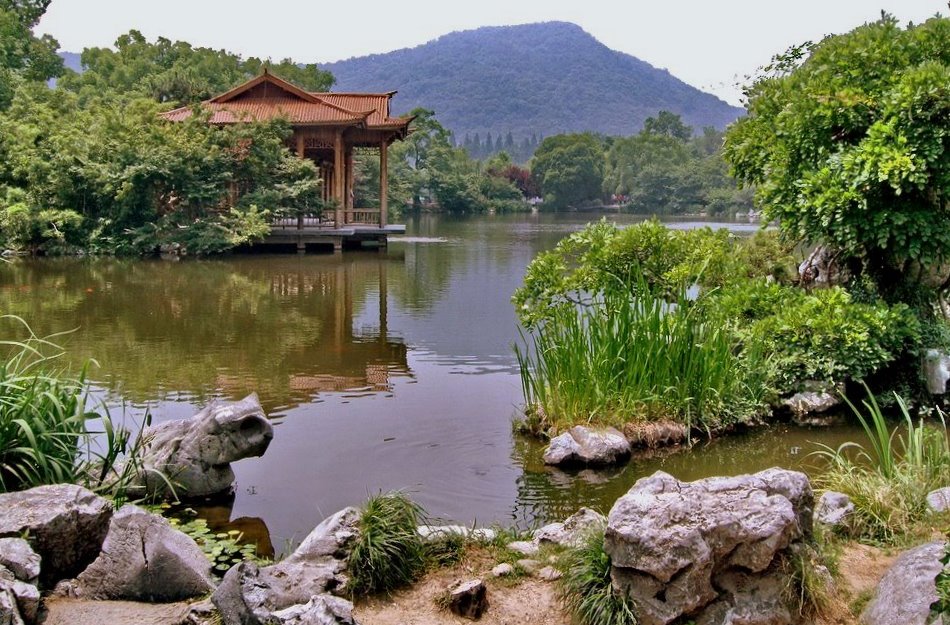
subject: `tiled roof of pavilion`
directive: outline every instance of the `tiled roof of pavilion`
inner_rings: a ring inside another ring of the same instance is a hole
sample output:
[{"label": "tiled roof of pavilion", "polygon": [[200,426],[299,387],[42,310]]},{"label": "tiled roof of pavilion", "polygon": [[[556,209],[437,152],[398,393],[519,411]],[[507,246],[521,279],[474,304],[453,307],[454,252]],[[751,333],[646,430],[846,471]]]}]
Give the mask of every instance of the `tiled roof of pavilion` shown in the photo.
[{"label": "tiled roof of pavilion", "polygon": [[[307,92],[265,71],[263,74],[225,93],[197,105],[210,112],[209,122],[213,124],[229,124],[250,121],[266,121],[279,118],[288,120],[292,125],[311,125],[356,126],[370,129],[393,130],[405,129],[413,117],[389,117],[389,101],[396,92],[382,93],[329,93]],[[186,106],[162,114],[163,118],[172,121],[183,121],[193,115],[196,107]]]}]

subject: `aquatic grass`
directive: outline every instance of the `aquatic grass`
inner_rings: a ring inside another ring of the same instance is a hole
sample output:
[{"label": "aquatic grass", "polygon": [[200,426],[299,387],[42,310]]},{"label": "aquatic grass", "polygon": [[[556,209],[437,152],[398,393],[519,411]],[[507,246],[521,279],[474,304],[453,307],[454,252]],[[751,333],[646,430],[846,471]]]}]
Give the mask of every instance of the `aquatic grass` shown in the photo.
[{"label": "aquatic grass", "polygon": [[922,418],[915,423],[904,400],[895,393],[896,403],[900,412],[901,424],[891,427],[872,393],[865,387],[868,397],[863,403],[864,412],[848,402],[865,433],[865,445],[850,440],[837,448],[821,445],[813,454],[827,462],[827,470],[817,478],[820,487],[846,493],[855,505],[856,515],[855,531],[863,538],[890,544],[918,530],[929,513],[925,495],[950,483],[950,445],[944,415],[938,411],[939,421],[927,424]]},{"label": "aquatic grass", "polygon": [[558,580],[557,591],[558,599],[579,625],[636,625],[637,620],[629,601],[615,593],[612,588],[610,574],[611,564],[610,559],[604,550],[604,528],[595,528],[588,532],[578,546],[568,548],[562,552],[556,564],[563,576]]},{"label": "aquatic grass", "polygon": [[644,282],[633,291],[606,291],[584,306],[558,309],[528,334],[522,334],[521,346],[515,345],[530,427],[537,433],[581,423],[592,423],[620,426],[629,421],[671,419],[686,425],[710,430],[754,416],[764,395],[765,377],[752,375],[758,366],[750,366],[749,357],[761,361],[760,353],[750,351],[744,363],[740,347],[726,330],[705,320],[703,308],[693,306],[685,288],[672,303],[653,294]]},{"label": "aquatic grass", "polygon": [[[22,340],[0,340],[7,353],[0,364],[0,492],[9,492],[46,484],[75,483],[115,498],[119,504],[127,498],[134,475],[143,468],[139,459],[145,440],[141,431],[134,438],[128,429],[117,426],[104,405],[100,411],[90,410],[86,374],[95,361],[88,361],[77,374],[71,374],[62,363],[64,352],[53,340],[64,334],[38,337],[23,319],[12,315],[2,315],[0,321],[12,323],[27,337]],[[139,427],[144,429],[150,420],[147,414]],[[90,423],[101,423],[101,430],[90,429]]]},{"label": "aquatic grass", "polygon": [[348,560],[348,566],[350,578],[349,589],[352,594],[369,594],[389,591],[407,585],[417,579],[426,567],[426,547],[417,530],[424,520],[424,513],[421,507],[400,491],[372,496],[363,506],[359,524],[359,534]]}]

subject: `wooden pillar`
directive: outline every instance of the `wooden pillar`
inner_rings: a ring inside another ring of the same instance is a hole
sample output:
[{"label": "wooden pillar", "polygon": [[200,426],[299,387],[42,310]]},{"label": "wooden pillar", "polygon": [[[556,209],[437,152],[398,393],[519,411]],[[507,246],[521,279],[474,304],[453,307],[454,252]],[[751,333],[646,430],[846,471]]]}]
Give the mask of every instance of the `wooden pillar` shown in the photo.
[{"label": "wooden pillar", "polygon": [[354,162],[353,147],[347,147],[345,154],[345,186],[344,193],[346,209],[350,210],[354,209]]},{"label": "wooden pillar", "polygon": [[[301,159],[305,159],[305,145],[303,133],[298,132],[296,135],[296,147],[297,157]],[[304,216],[302,213],[297,215],[297,229],[301,231],[304,227]],[[305,252],[305,246],[302,251],[298,244],[298,252]]]},{"label": "wooden pillar", "polygon": [[334,157],[333,178],[334,182],[333,195],[334,199],[337,203],[336,215],[335,217],[336,227],[339,228],[344,224],[344,214],[346,198],[344,192],[344,171],[345,167],[344,158],[344,151],[342,131],[338,131],[335,135],[334,150]]},{"label": "wooden pillar", "polygon": [[380,207],[379,224],[380,228],[386,228],[388,220],[388,142],[384,140],[380,144]]}]

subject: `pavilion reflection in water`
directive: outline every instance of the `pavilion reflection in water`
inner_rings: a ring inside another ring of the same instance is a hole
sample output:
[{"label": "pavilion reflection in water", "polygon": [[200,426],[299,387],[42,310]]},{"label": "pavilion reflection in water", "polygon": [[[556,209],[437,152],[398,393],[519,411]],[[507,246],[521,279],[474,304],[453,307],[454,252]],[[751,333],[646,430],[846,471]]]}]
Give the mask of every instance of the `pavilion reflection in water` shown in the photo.
[{"label": "pavilion reflection in water", "polygon": [[[285,352],[281,366],[286,382],[284,407],[304,404],[320,393],[392,393],[394,378],[412,376],[407,359],[407,347],[400,336],[391,336],[388,325],[389,265],[402,261],[401,255],[388,254],[338,255],[320,257],[317,263],[298,264],[269,274],[270,294],[284,304],[296,304],[298,309],[319,316],[318,332]],[[222,372],[217,377],[216,386],[226,393],[246,386],[248,381],[242,376]]]}]

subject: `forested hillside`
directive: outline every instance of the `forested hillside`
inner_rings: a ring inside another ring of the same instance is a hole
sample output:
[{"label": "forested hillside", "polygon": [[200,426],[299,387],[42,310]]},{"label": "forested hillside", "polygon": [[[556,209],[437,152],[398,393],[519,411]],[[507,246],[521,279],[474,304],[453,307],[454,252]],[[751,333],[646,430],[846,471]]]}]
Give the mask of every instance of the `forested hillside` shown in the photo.
[{"label": "forested hillside", "polygon": [[698,130],[707,125],[722,129],[741,115],[743,111],[688,85],[668,73],[627,54],[610,50],[576,25],[559,22],[506,27],[489,27],[449,34],[419,47],[320,65],[336,77],[335,90],[400,90],[393,103],[398,114],[419,106],[434,110],[442,123],[454,133],[457,143],[473,143],[476,135],[483,147],[490,132],[494,148],[499,141],[510,151],[512,142],[520,147],[526,141],[565,132],[591,132],[624,136],[638,133],[645,119],[664,109],[680,115],[684,122]]}]

